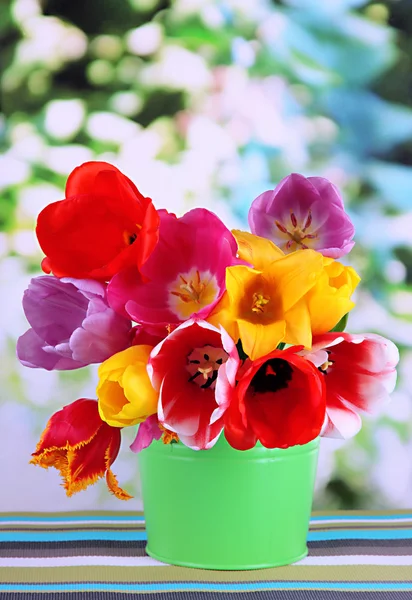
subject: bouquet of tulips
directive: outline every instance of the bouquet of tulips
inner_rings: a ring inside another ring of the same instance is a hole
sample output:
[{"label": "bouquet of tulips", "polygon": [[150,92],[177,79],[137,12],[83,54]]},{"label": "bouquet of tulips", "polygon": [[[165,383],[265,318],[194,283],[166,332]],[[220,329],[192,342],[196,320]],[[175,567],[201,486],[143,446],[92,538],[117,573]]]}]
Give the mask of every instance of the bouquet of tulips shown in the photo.
[{"label": "bouquet of tulips", "polygon": [[38,216],[36,235],[45,256],[41,266],[46,275],[33,278],[23,297],[23,308],[31,328],[18,339],[17,353],[22,365],[50,370],[69,370],[100,362],[96,399],[79,399],[55,413],[50,419],[32,456],[33,464],[59,469],[69,496],[105,476],[109,488],[119,499],[131,498],[119,485],[111,469],[120,448],[122,428],[139,426],[131,450],[137,453],[155,441],[183,444],[194,450],[210,450],[222,434],[236,450],[249,450],[259,442],[267,448],[284,448],[307,443],[320,435],[347,438],[357,433],[361,426],[360,412],[370,412],[386,401],[396,382],[397,349],[392,342],[374,333],[358,334],[343,333],[349,311],[355,306],[351,297],[360,279],[355,271],[337,260],[353,248],[354,229],[338,191],[327,179],[293,174],[283,179],[273,191],[264,192],[252,202],[249,213],[250,232],[230,231],[214,213],[198,207],[179,217],[153,205],[122,172],[106,162],[88,162],[75,169],[68,178],[65,199],[47,205]]}]

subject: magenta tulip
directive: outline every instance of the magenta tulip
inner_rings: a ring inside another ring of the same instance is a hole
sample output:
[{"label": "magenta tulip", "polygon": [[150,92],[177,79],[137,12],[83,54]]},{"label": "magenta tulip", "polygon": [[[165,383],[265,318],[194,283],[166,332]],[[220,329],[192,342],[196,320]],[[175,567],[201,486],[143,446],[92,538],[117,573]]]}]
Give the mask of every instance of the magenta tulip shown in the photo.
[{"label": "magenta tulip", "polygon": [[317,177],[306,178],[301,175],[293,173],[281,181],[274,190],[264,192],[254,200],[249,211],[249,223],[252,233],[270,239],[285,252],[309,248],[316,250],[325,256],[333,258],[339,258],[348,253],[354,245],[352,239],[355,232],[353,224],[345,211],[342,199],[336,187],[325,178]]},{"label": "magenta tulip", "polygon": [[138,323],[146,325],[171,325],[181,323],[192,317],[200,319],[206,318],[223,295],[225,288],[226,267],[244,263],[236,257],[237,245],[235,238],[215,214],[205,209],[193,209],[180,218],[160,210],[160,235],[158,244],[139,274],[136,267],[126,269],[113,277],[108,287],[109,304],[120,314],[130,317]]}]

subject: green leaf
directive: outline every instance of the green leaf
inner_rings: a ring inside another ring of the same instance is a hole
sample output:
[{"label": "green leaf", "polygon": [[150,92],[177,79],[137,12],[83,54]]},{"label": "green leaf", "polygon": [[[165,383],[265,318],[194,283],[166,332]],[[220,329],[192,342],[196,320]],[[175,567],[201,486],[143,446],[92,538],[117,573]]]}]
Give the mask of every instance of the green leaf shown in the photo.
[{"label": "green leaf", "polygon": [[343,316],[339,322],[337,323],[333,329],[330,330],[333,332],[343,332],[345,329],[347,324],[348,318],[348,312],[347,314]]}]

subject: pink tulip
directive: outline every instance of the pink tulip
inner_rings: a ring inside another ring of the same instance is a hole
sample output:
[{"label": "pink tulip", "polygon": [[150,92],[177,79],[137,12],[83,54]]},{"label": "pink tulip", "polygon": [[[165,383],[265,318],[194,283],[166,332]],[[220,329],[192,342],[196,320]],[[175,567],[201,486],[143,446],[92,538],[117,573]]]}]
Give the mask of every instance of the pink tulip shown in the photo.
[{"label": "pink tulip", "polygon": [[325,178],[317,177],[306,178],[301,175],[293,173],[281,181],[274,190],[264,192],[253,201],[249,213],[249,223],[252,233],[270,239],[285,252],[289,252],[299,249],[311,248],[331,258],[338,258],[348,253],[353,247],[354,226],[345,211],[342,199],[336,187]]},{"label": "pink tulip", "polygon": [[217,216],[205,209],[193,209],[179,219],[165,211],[159,211],[161,221],[159,242],[141,272],[141,276],[136,268],[129,268],[115,276],[109,285],[108,291],[109,303],[116,311],[143,325],[164,325],[177,324],[193,317],[201,319],[206,318],[225,292],[225,274],[227,266],[244,263],[236,258],[237,244],[234,237]]}]

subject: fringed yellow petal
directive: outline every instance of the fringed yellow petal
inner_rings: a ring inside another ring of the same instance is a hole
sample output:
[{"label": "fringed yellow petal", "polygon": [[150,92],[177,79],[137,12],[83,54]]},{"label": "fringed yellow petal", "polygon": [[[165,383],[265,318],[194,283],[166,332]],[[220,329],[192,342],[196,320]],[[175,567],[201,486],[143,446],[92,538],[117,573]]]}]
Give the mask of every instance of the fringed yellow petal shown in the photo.
[{"label": "fringed yellow petal", "polygon": [[117,498],[121,500],[129,500],[134,498],[124,490],[119,487],[117,479],[113,472],[109,468],[106,472],[106,479],[107,485],[111,493]]},{"label": "fringed yellow petal", "polygon": [[68,467],[67,450],[63,448],[52,447],[45,450],[39,454],[33,454],[29,464],[34,464],[46,469],[53,467],[57,469],[64,480],[66,480],[68,472]]},{"label": "fringed yellow petal", "polygon": [[96,473],[89,477],[76,480],[78,481],[66,480],[64,486],[67,496],[70,497],[74,494],[79,492],[85,489],[91,485],[93,485],[100,479],[104,476],[104,471],[102,472]]},{"label": "fringed yellow petal", "polygon": [[34,464],[46,469],[53,467],[57,469],[63,481],[62,484],[68,497],[81,490],[86,488],[93,481],[79,481],[73,484],[70,469],[70,461],[75,451],[65,448],[52,448],[45,450],[42,454],[34,455],[29,463]]}]

